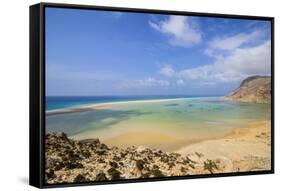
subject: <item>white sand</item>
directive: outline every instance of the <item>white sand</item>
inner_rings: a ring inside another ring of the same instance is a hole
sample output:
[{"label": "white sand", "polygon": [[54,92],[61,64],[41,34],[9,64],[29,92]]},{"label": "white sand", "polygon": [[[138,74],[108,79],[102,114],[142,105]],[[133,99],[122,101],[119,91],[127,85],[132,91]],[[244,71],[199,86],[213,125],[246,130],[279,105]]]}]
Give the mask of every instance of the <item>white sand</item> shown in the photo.
[{"label": "white sand", "polygon": [[57,109],[46,111],[46,114],[49,115],[62,114],[66,113],[79,112],[95,110],[104,109],[109,109],[115,106],[137,105],[140,104],[156,103],[167,102],[176,101],[185,99],[187,98],[175,98],[171,99],[165,99],[149,100],[145,100],[127,101],[122,101],[105,103],[91,104],[87,104],[75,107],[64,108],[62,109]]}]

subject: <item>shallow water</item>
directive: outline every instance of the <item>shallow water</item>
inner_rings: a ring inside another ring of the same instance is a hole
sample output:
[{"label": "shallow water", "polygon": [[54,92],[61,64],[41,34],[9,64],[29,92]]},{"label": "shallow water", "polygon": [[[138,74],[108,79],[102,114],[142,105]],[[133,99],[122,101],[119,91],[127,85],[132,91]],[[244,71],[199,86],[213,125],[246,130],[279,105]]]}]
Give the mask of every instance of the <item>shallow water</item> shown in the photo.
[{"label": "shallow water", "polygon": [[[115,106],[109,109],[73,113],[54,115],[46,117],[46,131],[62,131],[75,138],[92,138],[97,137],[106,141],[126,133],[130,136],[128,133],[148,132],[158,133],[164,135],[168,135],[176,139],[168,143],[160,137],[155,137],[155,140],[149,140],[144,137],[143,142],[138,141],[136,144],[165,148],[173,145],[184,144],[190,141],[222,136],[228,133],[234,128],[241,127],[246,127],[250,122],[269,120],[271,116],[270,104],[264,104],[242,103],[223,100],[218,97],[211,97],[207,98],[187,98],[165,102],[149,103],[121,106]],[[127,141],[116,139],[116,146],[125,146],[134,145],[134,141],[129,136]],[[109,143],[113,144],[112,139]]]}]

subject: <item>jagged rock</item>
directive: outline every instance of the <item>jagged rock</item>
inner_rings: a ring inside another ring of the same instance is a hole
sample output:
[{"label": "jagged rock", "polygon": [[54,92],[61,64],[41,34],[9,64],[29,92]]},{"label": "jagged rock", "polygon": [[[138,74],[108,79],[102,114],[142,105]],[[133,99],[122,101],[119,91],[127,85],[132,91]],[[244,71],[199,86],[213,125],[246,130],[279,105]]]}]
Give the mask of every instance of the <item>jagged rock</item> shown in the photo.
[{"label": "jagged rock", "polygon": [[106,150],[96,150],[96,152],[98,155],[102,155],[106,154]]},{"label": "jagged rock", "polygon": [[171,162],[168,163],[169,168],[171,168],[175,166],[175,163]]},{"label": "jagged rock", "polygon": [[85,158],[89,158],[91,155],[91,153],[87,151],[83,151],[85,152],[82,152],[82,154]]},{"label": "jagged rock", "polygon": [[165,155],[161,157],[160,161],[165,163],[169,162],[169,160],[168,156]]},{"label": "jagged rock", "polygon": [[61,160],[65,162],[65,161],[69,160],[69,158],[65,156],[61,156]]},{"label": "jagged rock", "polygon": [[88,144],[99,145],[100,143],[99,139],[83,139],[85,140],[81,140],[77,143],[79,143],[83,145],[84,144]]},{"label": "jagged rock", "polygon": [[138,160],[137,159],[136,164],[137,169],[142,170],[143,170],[144,166],[144,164],[145,164],[143,160]]},{"label": "jagged rock", "polygon": [[114,155],[113,160],[118,161],[122,160],[121,159],[120,157],[116,156],[115,157]]},{"label": "jagged rock", "polygon": [[159,166],[158,166],[154,164],[152,168],[155,169],[159,169]]},{"label": "jagged rock", "polygon": [[111,167],[116,168],[118,168],[118,164],[116,162],[112,161],[109,162],[109,163]]},{"label": "jagged rock", "polygon": [[197,163],[195,161],[190,159],[187,155],[186,158],[187,163]]},{"label": "jagged rock", "polygon": [[56,162],[54,167],[52,168],[56,171],[57,171],[65,167],[65,164],[62,162]]},{"label": "jagged rock", "polygon": [[103,144],[101,144],[100,147],[100,149],[104,150],[108,150],[109,149],[107,145]]},{"label": "jagged rock", "polygon": [[68,161],[70,162],[67,162],[64,164],[67,169],[84,168],[82,167],[84,166],[80,163],[78,162]]},{"label": "jagged rock", "polygon": [[78,174],[74,179],[73,183],[74,182],[85,182],[90,181],[86,178],[84,178],[86,177],[80,174]]},{"label": "jagged rock", "polygon": [[120,171],[119,171],[114,168],[111,168],[107,171],[108,173],[111,177],[112,180],[120,179],[120,175],[121,175]]},{"label": "jagged rock", "polygon": [[108,180],[106,176],[102,171],[101,173],[97,174],[95,180],[96,181],[103,181]]},{"label": "jagged rock", "polygon": [[183,167],[181,167],[180,171],[181,169],[181,172],[186,172],[186,169]]},{"label": "jagged rock", "polygon": [[[65,133],[46,133],[46,144],[45,148],[46,154],[46,170],[45,172],[46,182],[51,184],[56,183],[69,183],[76,182],[99,181],[125,179],[144,178],[170,176],[178,176],[192,174],[202,174],[210,173],[208,167],[210,165],[191,160],[188,156],[182,156],[176,153],[167,153],[158,149],[152,149],[144,147],[129,147],[125,149],[120,149],[116,147],[111,148],[99,141],[99,139],[73,140],[67,138]],[[214,169],[214,173],[219,172],[219,169]],[[217,165],[219,167],[224,165]],[[204,167],[206,164],[206,170]]]},{"label": "jagged rock", "polygon": [[120,155],[123,159],[127,154],[126,152],[121,152]]},{"label": "jagged rock", "polygon": [[79,159],[79,155],[78,155],[72,150],[67,150],[67,154],[70,159]]},{"label": "jagged rock", "polygon": [[155,177],[163,177],[164,176],[162,172],[158,169],[153,169],[150,171],[150,175],[151,174]]},{"label": "jagged rock", "polygon": [[149,178],[151,174],[149,173],[146,173],[142,174],[141,178]]},{"label": "jagged rock", "polygon": [[105,160],[100,158],[96,160],[98,161],[96,162],[101,163],[105,163]]}]

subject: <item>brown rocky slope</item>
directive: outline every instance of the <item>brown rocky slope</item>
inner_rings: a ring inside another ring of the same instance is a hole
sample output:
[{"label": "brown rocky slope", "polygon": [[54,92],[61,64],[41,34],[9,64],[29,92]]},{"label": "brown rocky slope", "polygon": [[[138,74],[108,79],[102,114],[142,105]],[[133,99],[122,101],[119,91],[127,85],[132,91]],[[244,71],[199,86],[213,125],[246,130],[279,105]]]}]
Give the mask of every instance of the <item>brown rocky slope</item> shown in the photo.
[{"label": "brown rocky slope", "polygon": [[242,81],[242,82],[239,88],[225,97],[226,99],[244,102],[265,103],[271,103],[271,77],[269,76],[251,76]]},{"label": "brown rocky slope", "polygon": [[66,134],[61,132],[46,133],[45,145],[46,157],[46,164],[45,179],[47,184],[61,183],[101,181],[124,179],[147,178],[169,176],[179,176],[195,174],[207,174],[220,172],[224,172],[224,164],[218,160],[209,160],[203,157],[203,154],[197,152],[190,155],[181,155],[177,153],[170,153],[162,151],[158,149],[152,149],[141,146],[136,147],[132,146],[125,149],[122,149],[115,147],[110,148],[106,145],[100,142],[99,139],[73,140],[68,138]]}]

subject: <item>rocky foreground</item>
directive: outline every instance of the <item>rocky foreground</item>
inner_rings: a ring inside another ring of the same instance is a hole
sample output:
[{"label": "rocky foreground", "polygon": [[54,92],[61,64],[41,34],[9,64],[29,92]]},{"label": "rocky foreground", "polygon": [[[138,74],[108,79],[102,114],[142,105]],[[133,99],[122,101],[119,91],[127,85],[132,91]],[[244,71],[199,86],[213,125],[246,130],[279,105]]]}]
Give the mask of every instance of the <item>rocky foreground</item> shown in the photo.
[{"label": "rocky foreground", "polygon": [[242,81],[241,86],[229,95],[225,97],[227,99],[244,102],[264,103],[271,103],[271,77],[269,76],[251,76]]},{"label": "rocky foreground", "polygon": [[176,153],[170,153],[164,152],[158,149],[152,149],[140,146],[136,147],[132,146],[125,149],[122,149],[115,147],[110,148],[106,145],[100,142],[99,139],[75,140],[69,139],[65,133],[59,132],[53,132],[46,135],[45,150],[46,148],[46,169],[45,174],[47,184],[96,181],[102,181],[124,179],[147,178],[154,177],[175,176],[179,176],[195,174],[208,174],[212,173],[223,172],[225,167],[224,163],[219,160],[209,160],[201,153],[194,152],[193,154],[183,155]]}]

